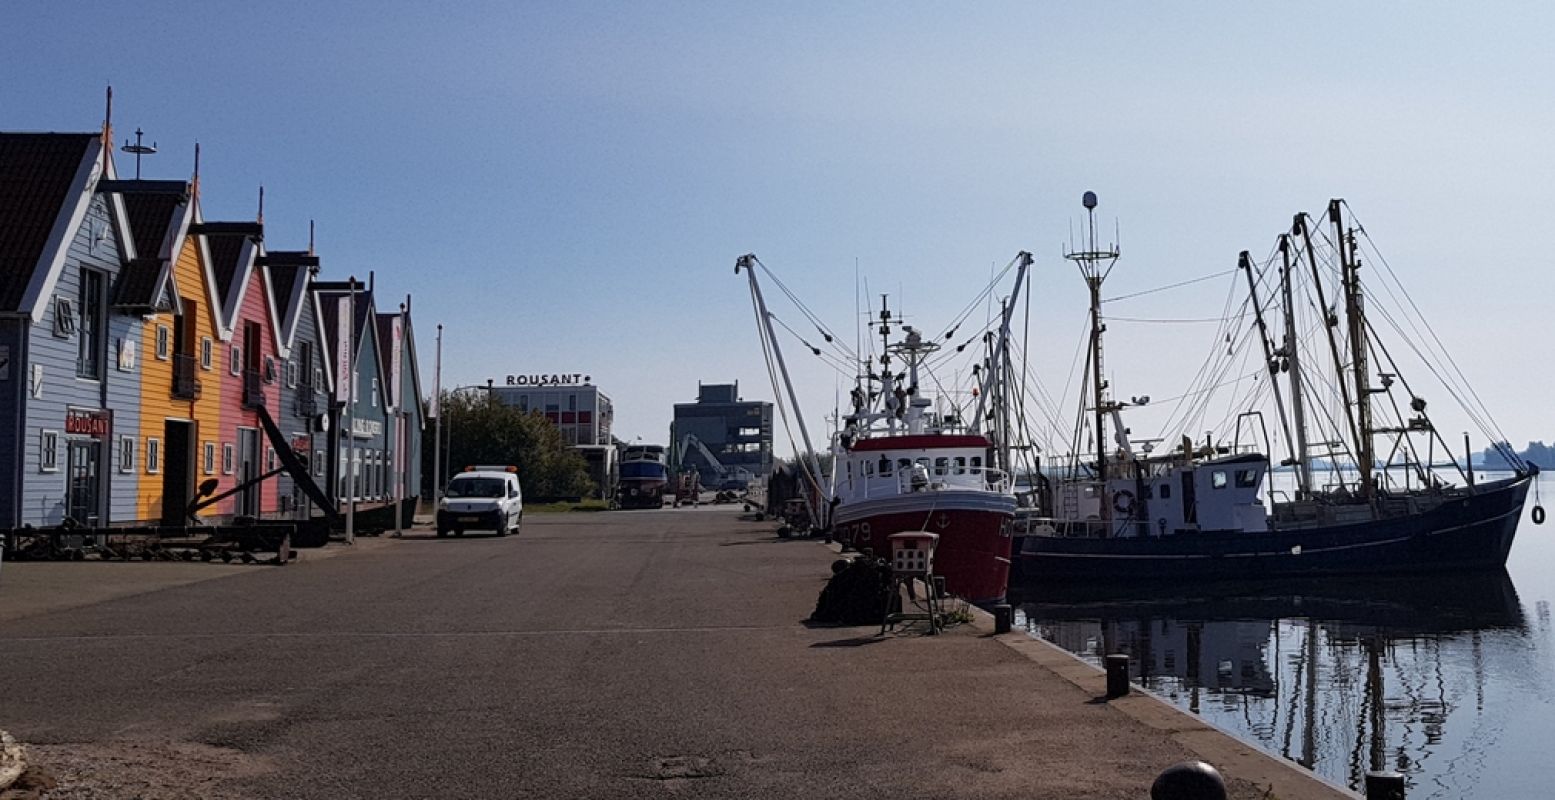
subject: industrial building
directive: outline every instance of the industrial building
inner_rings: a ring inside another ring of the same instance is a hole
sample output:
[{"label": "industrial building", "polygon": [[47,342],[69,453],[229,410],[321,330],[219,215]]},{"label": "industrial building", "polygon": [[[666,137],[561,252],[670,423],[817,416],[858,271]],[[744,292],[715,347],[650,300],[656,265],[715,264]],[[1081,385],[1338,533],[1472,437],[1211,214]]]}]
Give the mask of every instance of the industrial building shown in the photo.
[{"label": "industrial building", "polygon": [[672,456],[671,464],[674,470],[697,469],[705,486],[716,486],[730,480],[743,481],[767,477],[772,468],[773,404],[762,401],[744,401],[739,397],[738,383],[730,384],[699,384],[697,402],[676,404],[671,428]]},{"label": "industrial building", "polygon": [[595,483],[600,497],[606,497],[613,483],[617,465],[616,448],[611,432],[613,409],[612,400],[592,384],[589,376],[576,373],[507,375],[503,384],[491,386],[490,392],[499,402],[522,410],[541,413],[558,428],[564,442],[573,446],[583,457],[588,466],[589,478]]}]

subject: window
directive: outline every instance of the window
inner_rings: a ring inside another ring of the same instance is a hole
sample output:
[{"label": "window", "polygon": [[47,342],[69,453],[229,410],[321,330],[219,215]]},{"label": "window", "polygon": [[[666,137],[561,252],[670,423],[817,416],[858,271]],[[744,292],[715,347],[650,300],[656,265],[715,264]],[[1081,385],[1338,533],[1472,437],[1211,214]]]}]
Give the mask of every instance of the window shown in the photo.
[{"label": "window", "polygon": [[315,477],[324,477],[325,471],[325,464],[324,451],[321,449],[313,451],[313,457],[312,470]]},{"label": "window", "polygon": [[1217,490],[1226,488],[1228,485],[1228,473],[1222,470],[1216,470],[1211,473],[1211,482],[1212,488]]},{"label": "window", "polygon": [[1170,499],[1171,495],[1171,485],[1168,483],[1162,483],[1159,488],[1159,495],[1161,499]]},{"label": "window", "polygon": [[155,357],[159,360],[167,360],[170,356],[170,330],[167,326],[158,324],[156,331],[156,344]]},{"label": "window", "polygon": [[275,383],[279,377],[275,360],[273,356],[265,356],[263,363],[263,378],[266,383]]},{"label": "window", "polygon": [[233,474],[235,466],[235,454],[234,445],[230,443],[224,443],[222,453],[222,470],[223,474],[229,475]]},{"label": "window", "polygon": [[291,379],[291,385],[295,386],[299,380],[306,386],[322,386],[322,381],[317,379],[312,354],[312,342],[300,342],[295,364],[295,371]]},{"label": "window", "polygon": [[79,344],[77,366],[77,376],[95,379],[101,379],[106,340],[105,307],[105,275],[100,271],[83,268],[80,275]]},{"label": "window", "polygon": [[266,470],[269,471],[276,469],[277,461],[277,453],[274,448],[266,447]]},{"label": "window", "polygon": [[215,473],[216,450],[215,443],[207,441],[203,446],[203,470],[205,474],[210,475]]},{"label": "window", "polygon": [[1236,484],[1237,488],[1255,488],[1258,484],[1258,474],[1257,470],[1249,469],[1244,469],[1236,471]]},{"label": "window", "polygon": [[313,383],[311,384],[312,388],[322,390],[325,386],[323,375],[322,366],[315,366],[313,369]]},{"label": "window", "polygon": [[377,378],[375,377],[371,379],[371,391],[370,398],[371,406],[374,408],[378,407],[379,382]]},{"label": "window", "polygon": [[58,443],[59,435],[57,431],[43,429],[40,433],[40,472],[58,472],[57,458],[58,454]]},{"label": "window", "polygon": [[893,473],[893,461],[887,456],[881,456],[878,463],[878,474],[885,477],[890,477]]},{"label": "window", "polygon": [[955,467],[954,470],[956,474],[964,474],[966,470],[967,459],[963,456],[954,458],[954,463]]},{"label": "window", "polygon": [[982,470],[982,458],[979,456],[975,456],[970,458],[970,464],[972,471],[977,472]]},{"label": "window", "polygon": [[213,367],[213,340],[209,337],[202,337],[200,349],[200,363],[202,368],[210,371]]},{"label": "window", "polygon": [[290,388],[295,388],[298,383],[298,365],[295,361],[289,360],[286,363],[286,385]]},{"label": "window", "polygon": [[568,411],[577,411],[577,396],[571,393],[568,397]]},{"label": "window", "polygon": [[230,374],[235,376],[239,374],[242,366],[243,356],[241,349],[236,345],[232,345],[229,351],[229,370]]},{"label": "window", "polygon": [[119,443],[119,472],[126,473],[133,471],[134,463],[136,444],[135,438],[130,436],[121,436]]},{"label": "window", "polygon": [[519,410],[526,413],[529,411],[529,398],[526,394],[519,397]]},{"label": "window", "polygon": [[160,439],[153,437],[148,437],[146,443],[146,471],[153,474],[159,473],[161,469],[160,458]]}]

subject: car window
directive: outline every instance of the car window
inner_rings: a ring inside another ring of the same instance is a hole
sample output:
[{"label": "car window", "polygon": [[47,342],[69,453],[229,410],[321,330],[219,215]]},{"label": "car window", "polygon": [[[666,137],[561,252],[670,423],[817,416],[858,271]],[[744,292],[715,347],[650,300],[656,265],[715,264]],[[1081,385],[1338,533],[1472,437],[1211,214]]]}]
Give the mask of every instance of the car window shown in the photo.
[{"label": "car window", "polygon": [[459,478],[451,481],[447,487],[446,496],[451,497],[478,498],[499,498],[504,496],[504,481],[497,478]]}]

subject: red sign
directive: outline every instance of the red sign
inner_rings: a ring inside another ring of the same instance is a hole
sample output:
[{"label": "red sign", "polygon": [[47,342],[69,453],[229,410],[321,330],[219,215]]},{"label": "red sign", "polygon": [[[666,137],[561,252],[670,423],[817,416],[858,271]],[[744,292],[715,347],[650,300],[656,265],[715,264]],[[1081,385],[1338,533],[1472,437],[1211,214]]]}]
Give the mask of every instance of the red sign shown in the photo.
[{"label": "red sign", "polygon": [[100,438],[107,438],[111,427],[111,411],[105,410],[68,409],[65,421],[65,433],[71,435],[82,435]]}]

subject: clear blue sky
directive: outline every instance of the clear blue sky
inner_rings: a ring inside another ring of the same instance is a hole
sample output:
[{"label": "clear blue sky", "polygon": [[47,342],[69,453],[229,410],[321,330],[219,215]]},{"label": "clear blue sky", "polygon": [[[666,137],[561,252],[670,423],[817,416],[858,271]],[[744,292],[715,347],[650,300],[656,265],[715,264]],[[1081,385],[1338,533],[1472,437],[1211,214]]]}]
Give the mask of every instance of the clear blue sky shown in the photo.
[{"label": "clear blue sky", "polygon": [[[200,141],[207,218],[251,218],[263,182],[269,246],[303,247],[312,217],[329,277],[376,272],[384,298],[411,292],[428,390],[435,324],[445,323],[445,385],[479,382],[511,372],[586,371],[616,400],[618,435],[664,441],[673,402],[694,399],[697,381],[739,380],[745,396],[770,398],[736,255],[753,250],[841,330],[851,329],[854,259],[873,287],[900,293],[910,314],[945,320],[1020,248],[1036,253],[1037,363],[1061,388],[1083,312],[1084,287],[1059,254],[1084,189],[1102,195],[1104,219],[1120,221],[1125,257],[1107,288],[1118,295],[1232,267],[1241,248],[1263,254],[1297,209],[1319,212],[1331,195],[1350,199],[1514,441],[1555,437],[1550,310],[1555,288],[1543,235],[1555,213],[1554,8],[1542,3],[1056,4],[186,2],[93,3],[9,0],[0,9],[0,129],[85,130],[101,124],[103,85],[113,83],[118,139],[142,125],[163,150],[146,164],[148,177],[186,177]],[[1204,352],[1202,328],[1132,330],[1120,322],[1110,332],[1108,364],[1119,394],[1176,394]],[[1144,301],[1132,313],[1189,316],[1219,313],[1224,283]],[[832,401],[831,375],[811,364],[798,370],[812,420]]]}]

